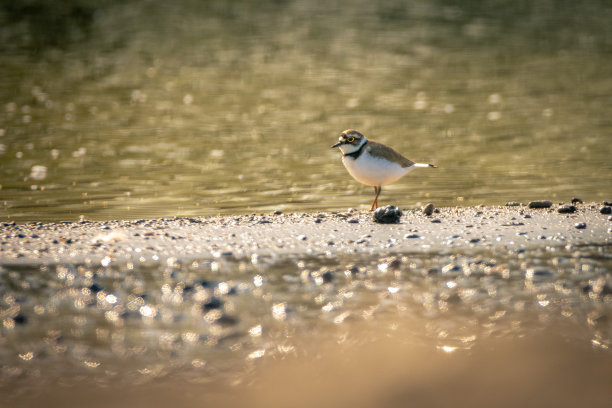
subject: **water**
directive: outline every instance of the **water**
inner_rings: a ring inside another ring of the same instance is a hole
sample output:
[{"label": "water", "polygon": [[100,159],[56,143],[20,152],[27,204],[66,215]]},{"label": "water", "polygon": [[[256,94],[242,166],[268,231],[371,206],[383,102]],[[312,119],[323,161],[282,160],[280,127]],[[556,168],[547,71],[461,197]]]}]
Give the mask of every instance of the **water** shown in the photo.
[{"label": "water", "polygon": [[3,321],[0,330],[0,391],[14,399],[43,395],[59,385],[66,387],[87,383],[89,387],[131,387],[143,384],[204,384],[213,382],[222,388],[248,384],[266,372],[264,363],[302,356],[310,350],[304,345],[316,341],[315,355],[336,342],[346,349],[390,338],[413,350],[437,350],[451,354],[467,353],[490,340],[530,338],[552,327],[556,340],[573,346],[572,353],[587,357],[591,347],[606,353],[612,342],[610,321],[612,288],[609,273],[612,267],[610,245],[561,248],[533,249],[519,254],[482,251],[432,254],[392,253],[375,256],[306,257],[235,259],[231,257],[182,263],[175,259],[103,266],[83,265],[4,266],[0,272],[0,310]]},{"label": "water", "polygon": [[577,195],[585,200],[607,199],[612,187],[611,143],[612,81],[608,71],[612,63],[612,10],[608,2],[517,2],[437,0],[433,2],[249,1],[109,2],[71,1],[52,6],[37,1],[0,7],[0,217],[17,221],[134,218],[241,213],[272,210],[305,211],[366,207],[372,190],[353,181],[342,166],[338,152],[329,148],[342,130],[352,127],[397,149],[411,159],[436,163],[439,170],[415,172],[384,190],[381,201],[407,207],[432,200],[437,205],[499,204],[543,198],[566,201]]}]

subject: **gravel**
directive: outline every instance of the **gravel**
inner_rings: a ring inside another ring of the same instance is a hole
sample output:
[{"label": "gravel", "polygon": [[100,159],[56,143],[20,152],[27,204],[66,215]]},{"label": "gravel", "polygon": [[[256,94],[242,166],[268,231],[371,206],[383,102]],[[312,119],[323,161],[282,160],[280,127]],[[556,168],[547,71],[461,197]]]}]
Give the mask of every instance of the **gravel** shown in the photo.
[{"label": "gravel", "polygon": [[[59,223],[17,224],[6,221],[0,231],[0,265],[19,264],[50,264],[83,262],[89,264],[106,265],[122,261],[142,263],[173,258],[182,260],[212,258],[216,255],[237,259],[257,255],[308,254],[379,253],[385,251],[417,251],[421,252],[455,250],[477,246],[484,248],[527,248],[532,246],[601,243],[610,243],[608,216],[601,216],[598,203],[582,204],[574,213],[562,214],[523,207],[455,207],[441,208],[434,221],[419,210],[401,210],[396,207],[385,207],[378,210],[378,217],[394,223],[386,224],[374,221],[372,211],[313,213],[254,214],[217,217],[174,218],[170,219],[93,221],[86,223],[63,222]],[[446,239],[457,234],[464,239]],[[538,240],[537,236],[546,236],[546,240]]]}]

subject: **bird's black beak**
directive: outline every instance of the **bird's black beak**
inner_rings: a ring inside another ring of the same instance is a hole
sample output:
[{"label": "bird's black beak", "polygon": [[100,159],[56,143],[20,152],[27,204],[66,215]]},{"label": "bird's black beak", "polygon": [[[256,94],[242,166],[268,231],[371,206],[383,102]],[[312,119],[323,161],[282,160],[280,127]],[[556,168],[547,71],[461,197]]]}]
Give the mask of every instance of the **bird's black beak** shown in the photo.
[{"label": "bird's black beak", "polygon": [[340,140],[339,142],[335,144],[332,146],[331,147],[331,148],[335,148],[341,145],[342,143]]}]

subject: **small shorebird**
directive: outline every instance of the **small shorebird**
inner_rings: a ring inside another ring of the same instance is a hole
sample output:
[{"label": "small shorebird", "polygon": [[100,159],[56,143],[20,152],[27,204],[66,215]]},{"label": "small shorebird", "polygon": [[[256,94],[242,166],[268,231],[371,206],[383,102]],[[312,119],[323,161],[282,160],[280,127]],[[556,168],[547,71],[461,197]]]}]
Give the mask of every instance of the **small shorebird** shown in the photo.
[{"label": "small shorebird", "polygon": [[375,197],[371,210],[378,208],[378,198],[381,191],[381,186],[390,184],[416,168],[421,167],[428,167],[435,168],[435,165],[412,162],[390,147],[372,140],[368,140],[365,136],[353,129],[348,129],[341,133],[338,143],[334,144],[332,148],[339,147],[343,155],[342,160],[344,165],[353,178],[363,184],[374,187]]}]

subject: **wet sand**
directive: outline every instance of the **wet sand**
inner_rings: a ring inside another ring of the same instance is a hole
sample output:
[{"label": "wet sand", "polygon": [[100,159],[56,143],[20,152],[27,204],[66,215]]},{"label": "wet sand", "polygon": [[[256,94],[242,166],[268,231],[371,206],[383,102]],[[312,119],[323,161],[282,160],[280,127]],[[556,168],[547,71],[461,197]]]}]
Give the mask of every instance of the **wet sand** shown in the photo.
[{"label": "wet sand", "polygon": [[122,221],[42,223],[21,224],[3,223],[0,238],[0,264],[74,263],[101,264],[130,261],[146,262],[174,258],[185,260],[200,258],[270,256],[295,254],[334,255],[351,253],[420,252],[471,249],[491,249],[520,250],[534,247],[609,243],[612,229],[611,216],[600,213],[601,204],[596,203],[579,204],[574,214],[560,214],[556,204],[547,209],[538,209],[525,206],[489,206],[441,208],[428,217],[419,210],[404,210],[399,224],[379,224],[373,221],[372,212],[348,210],[343,212],[284,214],[279,212],[275,213],[233,216]]}]

